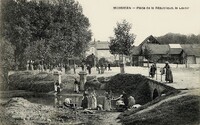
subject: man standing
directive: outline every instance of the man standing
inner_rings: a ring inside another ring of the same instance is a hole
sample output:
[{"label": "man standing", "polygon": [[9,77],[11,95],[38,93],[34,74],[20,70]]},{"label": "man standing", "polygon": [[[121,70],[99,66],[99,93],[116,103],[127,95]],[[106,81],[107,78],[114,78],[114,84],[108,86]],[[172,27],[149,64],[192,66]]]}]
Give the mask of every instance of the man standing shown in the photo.
[{"label": "man standing", "polygon": [[149,74],[151,78],[154,78],[155,74],[155,73],[157,69],[155,65],[156,64],[152,64],[151,68],[150,66],[150,70]]}]

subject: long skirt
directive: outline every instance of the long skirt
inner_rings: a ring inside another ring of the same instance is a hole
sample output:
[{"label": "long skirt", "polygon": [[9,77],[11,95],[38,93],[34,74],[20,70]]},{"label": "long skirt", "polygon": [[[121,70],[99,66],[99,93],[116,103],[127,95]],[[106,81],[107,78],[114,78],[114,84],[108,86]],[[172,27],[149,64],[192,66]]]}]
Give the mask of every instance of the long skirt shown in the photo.
[{"label": "long skirt", "polygon": [[169,68],[167,71],[166,69],[166,76],[165,81],[169,81],[169,83],[172,83],[173,81],[173,77],[172,72]]},{"label": "long skirt", "polygon": [[111,100],[106,98],[105,97],[104,104],[104,110],[109,111],[110,111],[111,107]]},{"label": "long skirt", "polygon": [[97,108],[97,101],[96,97],[92,96],[91,99],[91,108],[93,109]]},{"label": "long skirt", "polygon": [[74,84],[74,90],[75,92],[79,92],[79,89],[78,84]]}]

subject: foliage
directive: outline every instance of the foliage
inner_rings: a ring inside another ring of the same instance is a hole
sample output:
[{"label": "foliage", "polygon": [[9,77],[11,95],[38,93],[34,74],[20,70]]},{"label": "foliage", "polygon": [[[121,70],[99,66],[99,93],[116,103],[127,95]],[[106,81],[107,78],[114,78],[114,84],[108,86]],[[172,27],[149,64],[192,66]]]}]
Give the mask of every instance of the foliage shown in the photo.
[{"label": "foliage", "polygon": [[31,46],[30,44],[28,47],[27,46],[24,53],[24,57],[25,55],[26,59],[31,60],[45,60],[45,61],[50,63],[51,61],[52,55],[51,57],[50,50],[50,46],[47,44],[45,44],[45,40],[40,40],[42,41],[34,41]]},{"label": "foliage", "polygon": [[124,19],[122,23],[117,23],[117,27],[115,28],[114,29],[115,36],[114,37],[110,39],[110,46],[109,44],[110,52],[113,54],[121,54],[128,55],[130,54],[131,46],[134,42],[135,38],[135,35],[131,33],[130,32],[131,28],[131,24],[130,24],[125,20]]},{"label": "foliage", "polygon": [[200,34],[198,35],[190,34],[192,35],[186,35],[171,33],[169,33],[163,36],[157,37],[156,39],[162,44],[171,44],[169,43],[176,44],[200,44]]},{"label": "foliage", "polygon": [[8,71],[12,69],[14,64],[14,46],[10,45],[12,44],[2,38],[0,42],[0,54],[1,52],[0,57],[0,83],[4,83],[2,84],[4,85],[0,85],[0,88],[1,86],[3,90],[4,88],[5,87],[7,86],[3,86],[6,85],[4,84],[8,82]]},{"label": "foliage", "polygon": [[81,56],[87,50],[88,44],[91,39],[92,34],[89,28],[90,24],[88,18],[84,16],[82,12],[82,8],[79,3],[72,0],[58,0],[56,3],[40,1],[14,0],[10,0],[2,2],[2,24],[3,30],[2,34],[5,38],[7,40],[15,46],[15,50],[14,52],[15,58],[15,62],[19,62],[21,64],[25,61],[31,58],[33,60],[43,60],[47,62],[54,59],[58,62],[61,62],[67,58],[74,56]]},{"label": "foliage", "polygon": [[99,62],[100,67],[102,65],[105,65],[107,63],[108,65],[109,61],[105,58],[103,57],[101,59],[100,57],[98,64]]},{"label": "foliage", "polygon": [[86,57],[86,64],[88,64],[93,67],[95,63],[96,60],[97,62],[97,57],[93,54],[89,55]]}]

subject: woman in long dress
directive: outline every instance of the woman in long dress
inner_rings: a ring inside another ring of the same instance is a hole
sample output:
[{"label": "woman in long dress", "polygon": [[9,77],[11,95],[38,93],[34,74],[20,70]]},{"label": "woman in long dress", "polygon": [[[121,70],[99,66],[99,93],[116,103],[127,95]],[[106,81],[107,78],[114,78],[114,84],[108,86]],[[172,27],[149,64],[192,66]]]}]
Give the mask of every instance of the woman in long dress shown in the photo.
[{"label": "woman in long dress", "polygon": [[79,84],[77,80],[78,79],[75,79],[74,84],[74,92],[79,93],[79,85],[78,87]]},{"label": "woman in long dress", "polygon": [[88,107],[88,99],[86,91],[83,95],[82,104],[81,102],[81,107],[83,107],[83,109],[87,109]]},{"label": "woman in long dress", "polygon": [[104,106],[104,110],[109,111],[111,110],[111,97],[108,92],[105,92]]},{"label": "woman in long dress", "polygon": [[91,93],[91,109],[96,109],[97,107],[97,102],[95,90]]},{"label": "woman in long dress", "polygon": [[171,69],[168,62],[167,63],[166,61],[164,69],[165,67],[166,70],[166,74],[165,81],[171,83],[173,83],[173,77]]}]

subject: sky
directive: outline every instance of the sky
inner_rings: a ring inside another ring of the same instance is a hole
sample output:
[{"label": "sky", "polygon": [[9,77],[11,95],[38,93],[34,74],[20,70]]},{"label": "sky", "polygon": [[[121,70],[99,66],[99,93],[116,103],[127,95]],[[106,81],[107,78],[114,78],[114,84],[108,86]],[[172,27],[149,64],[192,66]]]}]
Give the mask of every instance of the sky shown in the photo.
[{"label": "sky", "polygon": [[[178,33],[187,35],[192,34],[196,34],[194,35],[200,34],[200,0],[75,0],[79,2],[83,9],[83,12],[86,17],[88,17],[91,25],[90,29],[92,30],[93,34],[92,40],[109,41],[109,37],[114,37],[114,29],[116,26],[117,21],[120,23],[124,19],[133,25],[132,26],[131,33],[136,34],[135,45],[137,45],[143,41],[147,37],[150,35],[157,36],[161,36],[166,34],[170,32],[173,33]],[[170,8],[173,7],[173,9],[164,9],[166,8],[159,9],[155,7],[166,7]],[[130,9],[119,9],[121,7],[127,7]],[[114,9],[116,6],[118,9]],[[150,6],[150,9],[146,8]],[[179,7],[176,10],[175,7]],[[180,9],[184,7],[186,9]]]}]

